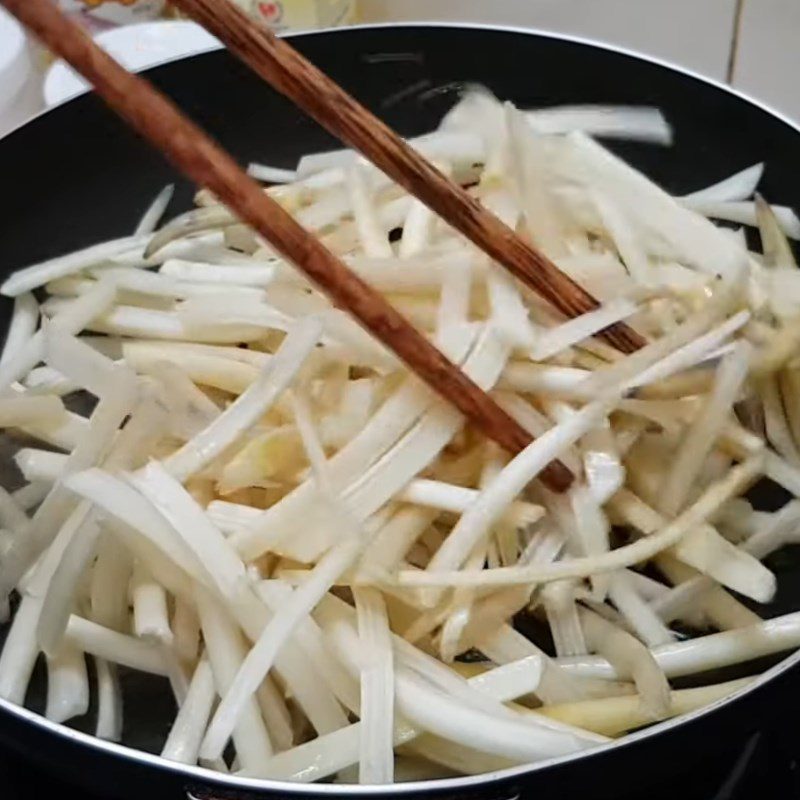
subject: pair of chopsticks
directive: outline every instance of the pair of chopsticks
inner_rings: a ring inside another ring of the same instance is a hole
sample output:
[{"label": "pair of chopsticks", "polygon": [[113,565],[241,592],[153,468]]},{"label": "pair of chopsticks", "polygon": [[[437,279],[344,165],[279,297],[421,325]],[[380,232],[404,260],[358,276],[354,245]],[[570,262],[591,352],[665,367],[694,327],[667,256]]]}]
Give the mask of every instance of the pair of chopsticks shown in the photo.
[{"label": "pair of chopsticks", "polygon": [[[192,181],[207,188],[322,289],[334,304],[344,309],[403,360],[425,382],[506,450],[515,454],[530,444],[533,438],[490,397],[422,335],[377,292],[357,276],[243,172],[233,158],[145,80],[130,73],[99,48],[81,28],[64,16],[50,0],[0,0],[0,2],[47,46],[81,73],[110,107],[171,160]],[[227,0],[172,0],[228,46],[242,61],[341,139],[362,152],[371,161],[569,318],[594,310],[598,302],[428,162],[300,54]],[[603,332],[606,340],[626,354],[645,344],[640,336],[621,322]],[[564,491],[574,479],[570,471],[556,460],[541,473],[542,480],[555,491]]]}]

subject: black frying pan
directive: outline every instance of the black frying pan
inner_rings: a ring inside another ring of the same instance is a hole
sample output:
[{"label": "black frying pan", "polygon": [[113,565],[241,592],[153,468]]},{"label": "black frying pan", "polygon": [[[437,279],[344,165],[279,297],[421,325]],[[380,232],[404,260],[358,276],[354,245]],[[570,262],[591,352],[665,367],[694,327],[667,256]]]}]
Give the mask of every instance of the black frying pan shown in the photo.
[{"label": "black frying pan", "polygon": [[[789,122],[725,88],[667,66],[585,42],[520,31],[428,25],[360,28],[294,37],[294,45],[404,135],[430,131],[456,99],[458,86],[475,81],[524,107],[572,103],[652,104],[661,107],[676,130],[676,145],[670,149],[641,145],[614,145],[614,149],[674,193],[689,192],[760,160],[768,162],[762,190],[772,202],[800,206],[800,131]],[[47,722],[34,713],[0,702],[0,740],[19,755],[105,796],[140,798],[261,795],[430,794],[508,798],[529,794],[539,797],[614,797],[633,784],[656,785],[668,776],[672,765],[686,765],[746,736],[774,712],[793,713],[798,704],[796,656],[773,666],[750,692],[677,722],[664,723],[593,754],[487,776],[376,789],[327,785],[311,787],[239,781],[167,763],[146,753],[158,753],[173,712],[168,688],[126,676],[127,705],[123,748]],[[45,114],[0,142],[0,271],[3,275],[23,265],[128,232],[160,186],[177,178],[172,169],[89,94]],[[243,162],[256,159],[291,168],[301,154],[338,143],[224,52],[214,52],[164,65],[150,72],[151,79]],[[800,573],[783,552],[773,566],[779,574],[779,594],[768,615],[800,609]],[[188,207],[194,189],[180,180],[172,212]],[[29,705],[41,707],[41,680],[32,687]],[[767,492],[761,505],[780,506],[782,498]],[[76,726],[91,731],[91,714]],[[11,305],[4,301],[1,312],[4,324]]]}]

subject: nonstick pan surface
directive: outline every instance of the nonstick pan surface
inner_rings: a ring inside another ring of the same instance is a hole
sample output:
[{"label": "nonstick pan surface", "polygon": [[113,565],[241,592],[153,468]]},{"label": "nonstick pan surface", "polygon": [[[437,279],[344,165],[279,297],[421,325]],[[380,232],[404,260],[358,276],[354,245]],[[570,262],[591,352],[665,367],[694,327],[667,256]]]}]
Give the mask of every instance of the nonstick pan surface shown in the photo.
[{"label": "nonstick pan surface", "polygon": [[[767,164],[761,191],[772,202],[800,207],[800,130],[767,109],[725,88],[668,66],[590,43],[519,30],[425,24],[394,27],[362,27],[293,37],[293,44],[402,134],[411,135],[433,129],[465,84],[478,83],[523,107],[589,103],[660,106],[675,131],[674,147],[611,143],[612,148],[674,193],[690,192],[761,160]],[[174,712],[168,687],[127,674],[124,746],[111,745],[44,720],[35,713],[0,702],[0,741],[23,757],[108,797],[173,798],[192,795],[433,794],[506,798],[531,792],[544,799],[580,791],[583,798],[615,797],[623,775],[625,785],[710,753],[715,746],[741,739],[774,711],[798,704],[796,655],[772,666],[755,688],[728,702],[676,722],[662,724],[587,756],[517,769],[496,775],[390,787],[294,786],[243,781],[169,763],[156,758]],[[194,190],[92,95],[86,95],[44,114],[0,142],[0,275],[39,260],[101,240],[127,234],[159,188],[174,180],[179,186],[170,213],[188,208]],[[244,164],[253,159],[292,168],[301,154],[340,145],[225,52],[215,51],[151,69],[149,77]],[[769,564],[779,574],[779,593],[767,616],[800,609],[800,557],[785,549]],[[3,485],[20,481],[10,464],[11,442],[0,436]],[[778,508],[787,498],[768,488],[758,494],[761,508]],[[43,680],[37,675],[28,700],[32,709],[43,708]],[[11,304],[3,299],[0,314],[5,328]],[[75,727],[92,730],[91,713]]]}]

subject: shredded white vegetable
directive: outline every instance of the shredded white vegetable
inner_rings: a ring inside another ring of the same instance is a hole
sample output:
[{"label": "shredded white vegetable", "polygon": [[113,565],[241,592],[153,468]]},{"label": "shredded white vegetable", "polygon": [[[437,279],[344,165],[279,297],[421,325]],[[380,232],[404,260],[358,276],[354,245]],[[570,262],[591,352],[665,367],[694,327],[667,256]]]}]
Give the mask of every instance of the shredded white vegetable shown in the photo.
[{"label": "shredded white vegetable", "polygon": [[[567,320],[350,149],[308,154],[292,169],[250,165],[268,193],[409,319],[530,433],[534,441],[520,453],[506,453],[468,423],[205,189],[197,194],[197,207],[161,224],[174,190],[165,186],[126,237],[93,245],[17,271],[0,288],[15,301],[0,361],[0,417],[9,469],[25,479],[0,489],[0,618],[10,621],[0,658],[0,697],[23,705],[40,655],[48,673],[44,715],[66,725],[79,716],[103,739],[125,742],[124,707],[140,701],[126,671],[171,685],[176,708],[163,708],[163,759],[254,778],[388,785],[405,777],[480,773],[585,751],[628,732],[726,698],[750,685],[761,658],[800,648],[800,612],[769,618],[783,562],[764,558],[800,540],[800,276],[791,238],[800,237],[795,210],[769,204],[758,192],[765,164],[756,164],[706,188],[674,198],[591,136],[669,145],[673,131],[657,108],[570,106],[520,111],[480,89],[470,89],[437,129],[410,142],[507,225],[529,238],[600,302],[595,310]],[[647,341],[631,355],[617,352],[599,334],[624,321]],[[676,689],[673,679],[734,665],[743,679]],[[573,485],[562,495],[545,489],[538,476],[555,459],[573,474]],[[779,485],[789,501],[767,511],[748,490],[761,480]],[[728,230],[714,219],[757,227],[761,242]]]}]

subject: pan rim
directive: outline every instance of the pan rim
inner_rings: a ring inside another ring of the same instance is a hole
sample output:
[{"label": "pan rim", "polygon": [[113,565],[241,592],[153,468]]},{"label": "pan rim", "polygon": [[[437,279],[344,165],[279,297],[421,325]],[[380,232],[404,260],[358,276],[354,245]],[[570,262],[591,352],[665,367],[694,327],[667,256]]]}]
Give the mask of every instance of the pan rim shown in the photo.
[{"label": "pan rim", "polygon": [[[692,723],[754,692],[800,663],[800,648],[730,695],[689,713],[656,724],[618,740],[613,740],[590,750],[478,775],[383,785],[310,784],[258,778],[249,778],[215,772],[203,767],[174,762],[120,743],[110,742],[51,721],[33,711],[0,698],[0,716],[8,714],[51,734],[116,758],[127,759],[160,772],[169,772],[206,786],[247,793],[278,792],[288,795],[327,797],[350,795],[367,797],[393,795],[410,795],[426,791],[441,793],[472,789],[494,783],[509,782],[582,759],[599,757],[610,751],[633,745],[688,723]],[[519,34],[591,47],[646,62],[724,92],[770,115],[800,135],[800,122],[756,98],[719,80],[659,57],[645,54],[635,49],[595,40],[585,36],[557,33],[533,27],[496,24],[447,21],[406,21],[358,24],[323,30],[302,30],[286,34],[286,38],[339,34],[351,31],[408,28],[425,28],[486,31]],[[29,124],[83,96],[76,95],[41,111],[0,138],[0,147],[7,136],[17,135]],[[148,67],[147,71],[180,61],[224,49],[220,43],[190,54],[164,59]]]}]

